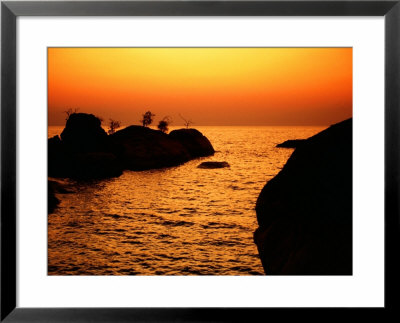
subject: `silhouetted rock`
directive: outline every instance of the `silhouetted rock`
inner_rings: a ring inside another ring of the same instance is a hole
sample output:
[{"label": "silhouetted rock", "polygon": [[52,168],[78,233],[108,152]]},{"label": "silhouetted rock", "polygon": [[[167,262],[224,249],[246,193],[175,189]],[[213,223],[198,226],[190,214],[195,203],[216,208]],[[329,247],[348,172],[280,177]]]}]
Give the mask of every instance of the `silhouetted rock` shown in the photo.
[{"label": "silhouetted rock", "polygon": [[74,155],[71,161],[71,167],[74,171],[73,172],[73,176],[67,176],[77,179],[89,180],[94,179],[102,179],[112,177],[117,177],[121,175],[123,170],[122,166],[120,162],[115,155],[109,152],[88,152],[86,153],[79,153]]},{"label": "silhouetted rock", "polygon": [[77,152],[87,152],[100,151],[104,150],[104,147],[107,135],[103,128],[101,126],[101,120],[92,114],[78,113],[74,113],[69,116],[66,125],[61,135],[61,139],[64,145],[67,146],[70,151]]},{"label": "silhouetted rock", "polygon": [[48,139],[48,145],[53,148],[54,147],[55,147],[60,144],[61,144],[61,140],[59,136],[57,134],[56,136],[52,136],[54,137]]},{"label": "silhouetted rock", "polygon": [[109,135],[101,128],[101,122],[95,115],[80,113],[71,114],[61,135],[61,140],[58,136],[48,139],[48,165],[49,176],[86,180],[107,178],[121,175],[123,170],[142,170],[176,166],[196,157],[214,154],[214,149],[208,139],[195,129],[187,129],[177,130],[168,135],[160,131],[140,126],[131,126]]},{"label": "silhouetted rock", "polygon": [[130,126],[109,136],[111,145],[115,153],[122,164],[124,169],[135,170],[142,170],[174,166],[181,164],[193,158],[186,148],[178,141],[172,139],[166,134],[160,131],[141,126]]},{"label": "silhouetted rock", "polygon": [[61,140],[58,136],[48,139],[48,175],[52,177],[59,177],[83,180],[101,179],[118,176],[122,174],[122,168],[120,163],[110,149],[106,132],[101,127],[101,120],[91,114],[79,113],[72,113],[67,120],[66,126],[61,134]]},{"label": "silhouetted rock", "polygon": [[277,145],[276,146],[276,147],[283,148],[296,148],[298,147],[305,142],[305,139],[296,139],[294,140],[287,140],[284,142]]},{"label": "silhouetted rock", "polygon": [[226,162],[221,162],[211,161],[207,161],[209,162],[204,162],[197,166],[199,168],[211,169],[220,168],[230,167],[230,165]]},{"label": "silhouetted rock", "polygon": [[213,155],[215,151],[209,140],[196,129],[180,129],[178,130],[173,130],[169,135],[169,137],[179,142],[187,149],[189,153],[192,158],[208,156]]},{"label": "silhouetted rock", "polygon": [[257,217],[259,226],[254,235],[262,263],[266,274],[279,275],[352,275],[352,120],[350,119],[332,126],[307,140],[295,150],[280,173],[267,183],[259,195],[256,206]]},{"label": "silhouetted rock", "polygon": [[59,153],[49,152],[48,177],[70,178],[80,180],[84,180],[101,179],[120,176],[122,173],[122,168],[120,163],[114,154],[107,152],[88,152],[72,153],[65,149],[64,150],[60,149]]}]

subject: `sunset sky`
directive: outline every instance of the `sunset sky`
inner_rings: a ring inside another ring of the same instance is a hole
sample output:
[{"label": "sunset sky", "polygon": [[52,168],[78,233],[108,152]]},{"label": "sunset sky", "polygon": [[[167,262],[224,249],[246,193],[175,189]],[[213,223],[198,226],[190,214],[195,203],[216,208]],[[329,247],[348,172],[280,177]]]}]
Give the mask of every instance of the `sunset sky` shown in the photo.
[{"label": "sunset sky", "polygon": [[48,48],[48,107],[49,125],[65,125],[65,110],[78,108],[80,112],[92,113],[103,118],[106,122],[110,118],[121,121],[123,126],[138,124],[142,114],[149,109],[154,113],[156,122],[166,116],[171,116],[173,126],[183,125],[179,114],[194,122],[193,126],[200,125],[328,125],[352,117],[352,48]]}]

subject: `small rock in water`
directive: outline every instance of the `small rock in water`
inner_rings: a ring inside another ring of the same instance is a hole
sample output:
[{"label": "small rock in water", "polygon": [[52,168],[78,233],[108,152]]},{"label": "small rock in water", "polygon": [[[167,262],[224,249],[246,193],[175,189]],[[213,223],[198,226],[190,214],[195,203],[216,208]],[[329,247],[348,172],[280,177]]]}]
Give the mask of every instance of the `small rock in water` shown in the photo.
[{"label": "small rock in water", "polygon": [[204,162],[199,165],[198,164],[198,168],[212,169],[217,168],[221,168],[230,167],[230,165],[226,162],[214,162],[210,161],[208,162]]}]

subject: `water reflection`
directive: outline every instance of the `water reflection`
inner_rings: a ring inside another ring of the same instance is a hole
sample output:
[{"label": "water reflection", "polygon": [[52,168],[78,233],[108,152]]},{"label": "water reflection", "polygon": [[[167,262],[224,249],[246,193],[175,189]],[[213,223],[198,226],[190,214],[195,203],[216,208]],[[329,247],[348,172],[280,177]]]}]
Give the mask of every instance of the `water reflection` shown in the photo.
[{"label": "water reflection", "polygon": [[[254,208],[257,197],[267,180],[273,177],[283,166],[293,149],[274,148],[276,144],[289,139],[306,138],[320,131],[324,127],[197,127],[201,132],[209,138],[217,152],[214,156],[193,160],[183,165],[166,169],[137,172],[126,171],[121,177],[88,183],[64,182],[75,193],[58,195],[61,200],[60,207],[48,219],[48,274],[53,275],[253,275],[264,274],[253,239],[253,232],[257,226]],[[225,161],[230,164],[230,168],[212,169],[196,168],[203,161]]]}]

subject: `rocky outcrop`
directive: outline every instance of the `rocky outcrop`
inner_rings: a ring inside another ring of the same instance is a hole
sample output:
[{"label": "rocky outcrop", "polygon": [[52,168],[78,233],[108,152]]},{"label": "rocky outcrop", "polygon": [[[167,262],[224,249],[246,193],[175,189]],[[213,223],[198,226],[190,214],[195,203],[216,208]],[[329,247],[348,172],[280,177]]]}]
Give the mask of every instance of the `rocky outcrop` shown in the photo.
[{"label": "rocky outcrop", "polygon": [[75,113],[70,115],[65,128],[61,134],[61,138],[56,136],[48,140],[48,166],[49,176],[85,180],[100,179],[119,176],[125,170],[142,170],[175,166],[197,157],[213,155],[214,150],[208,139],[195,129],[184,129],[172,131],[169,135],[160,131],[140,126],[130,126],[111,135],[107,135],[101,127],[101,121],[93,115],[82,113]]},{"label": "rocky outcrop", "polygon": [[74,113],[69,116],[64,129],[60,136],[63,144],[66,148],[73,152],[91,152],[104,150],[104,146],[107,138],[107,134],[101,126],[101,120],[92,114],[78,113]]},{"label": "rocky outcrop", "polygon": [[230,165],[226,162],[208,161],[210,162],[204,162],[197,166],[199,168],[212,169],[219,168],[223,168],[230,167]]},{"label": "rocky outcrop", "polygon": [[352,275],[352,119],[334,125],[314,136],[304,141],[293,153],[279,174],[267,183],[259,195],[256,205],[257,218],[259,226],[253,235],[257,245],[261,260],[266,274],[275,275]]},{"label": "rocky outcrop", "polygon": [[[121,175],[123,170],[120,163],[112,152],[106,141],[101,145],[97,144],[92,146],[88,145],[88,141],[82,138],[83,145],[78,142],[76,146],[70,141],[66,143],[57,136],[48,140],[48,177],[69,178],[84,180],[102,179]],[[83,149],[87,145],[88,149]]]},{"label": "rocky outcrop", "polygon": [[177,130],[173,130],[169,135],[170,138],[181,143],[193,158],[198,157],[203,157],[213,155],[215,151],[214,150],[209,140],[204,136],[196,129],[181,129]]},{"label": "rocky outcrop", "polygon": [[284,142],[276,145],[276,147],[281,148],[296,148],[298,147],[305,142],[305,139],[296,139],[292,140],[287,140]]},{"label": "rocky outcrop", "polygon": [[130,126],[113,134],[109,138],[115,154],[122,164],[123,169],[136,170],[144,170],[178,165],[187,161],[195,157],[189,152],[181,142],[172,138],[163,132],[140,126]]}]

